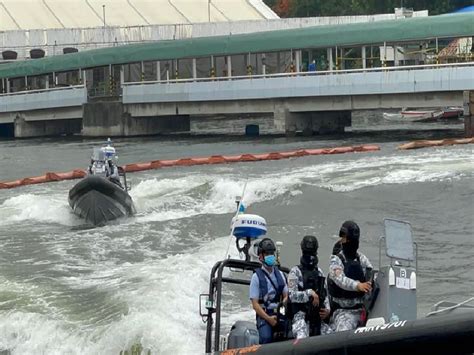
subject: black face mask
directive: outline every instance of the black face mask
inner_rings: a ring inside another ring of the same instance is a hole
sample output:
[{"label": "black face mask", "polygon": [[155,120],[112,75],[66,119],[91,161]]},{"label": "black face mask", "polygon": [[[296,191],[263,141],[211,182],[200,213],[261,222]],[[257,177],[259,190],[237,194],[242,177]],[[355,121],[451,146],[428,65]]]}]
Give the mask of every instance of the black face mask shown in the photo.
[{"label": "black face mask", "polygon": [[357,240],[351,240],[342,244],[342,249],[344,253],[345,256],[349,259],[355,259],[357,255],[357,251],[359,247],[359,241]]},{"label": "black face mask", "polygon": [[316,256],[307,254],[303,254],[300,259],[300,261],[301,265],[307,269],[309,269],[311,270],[316,268],[318,264],[318,258],[316,254]]}]

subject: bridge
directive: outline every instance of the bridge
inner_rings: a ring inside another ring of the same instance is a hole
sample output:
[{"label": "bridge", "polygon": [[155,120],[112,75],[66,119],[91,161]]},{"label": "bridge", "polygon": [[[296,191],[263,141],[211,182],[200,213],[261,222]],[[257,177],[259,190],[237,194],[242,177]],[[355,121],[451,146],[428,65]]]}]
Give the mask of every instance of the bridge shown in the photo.
[{"label": "bridge", "polygon": [[[472,53],[472,37],[474,33],[474,14],[448,15],[337,26],[322,26],[239,35],[158,42],[102,49],[0,65],[0,131],[19,137],[77,133],[90,136],[124,136],[189,131],[191,117],[238,114],[273,114],[273,132],[291,134],[298,131],[316,134],[344,131],[351,123],[351,112],[355,110],[424,107],[459,106],[463,104],[463,93],[474,90],[474,59]],[[473,128],[468,114],[466,132]],[[313,72],[309,64],[314,60],[318,70]]]}]

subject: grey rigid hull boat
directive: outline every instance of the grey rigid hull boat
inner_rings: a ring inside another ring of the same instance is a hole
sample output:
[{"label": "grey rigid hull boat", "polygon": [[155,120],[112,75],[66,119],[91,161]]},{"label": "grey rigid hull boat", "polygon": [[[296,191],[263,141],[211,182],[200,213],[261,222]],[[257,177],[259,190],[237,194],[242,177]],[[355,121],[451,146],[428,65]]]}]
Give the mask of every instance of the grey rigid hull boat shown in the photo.
[{"label": "grey rigid hull boat", "polygon": [[[259,238],[266,230],[260,233],[255,229],[253,234],[243,230],[242,225],[248,229],[252,225],[264,225],[258,221],[259,216],[243,214],[234,219],[233,234],[236,238],[237,249],[245,255],[245,260],[227,259],[217,262],[211,271],[209,287],[209,293],[200,295],[200,314],[207,325],[205,344],[205,353],[240,354],[310,354],[333,355],[362,354],[474,354],[474,308],[472,304],[474,297],[460,303],[438,302],[424,318],[417,318],[416,284],[417,264],[416,245],[413,241],[411,227],[408,223],[390,219],[385,219],[385,235],[380,239],[379,254],[379,270],[372,273],[371,278],[373,289],[365,307],[368,316],[367,324],[354,330],[316,336],[295,340],[291,331],[291,326],[283,326],[278,331],[279,337],[269,344],[259,344],[259,335],[254,321],[250,319],[235,321],[225,334],[221,334],[221,328],[223,285],[228,284],[249,286],[252,273],[261,266],[251,253]],[[278,312],[278,319],[284,319],[287,312],[284,305],[280,305]],[[382,244],[385,244],[385,255],[382,263]],[[280,266],[281,271],[288,273],[288,268]],[[239,246],[239,240],[246,242],[243,248]],[[280,248],[277,243],[277,261]]]},{"label": "grey rigid hull boat", "polygon": [[90,223],[96,226],[104,225],[109,221],[114,220],[121,217],[133,215],[135,212],[135,208],[132,199],[125,189],[114,183],[102,177],[91,175],[84,178],[69,191],[69,203],[75,214]]},{"label": "grey rigid hull boat", "polygon": [[[88,169],[88,175],[75,185],[69,192],[69,204],[73,210],[74,214],[84,219],[89,223],[95,226],[99,226],[104,225],[108,222],[121,217],[133,215],[136,211],[132,199],[128,193],[128,189],[125,172],[112,164],[110,156],[106,156],[106,152],[103,148],[98,149],[96,148],[92,157],[91,165]],[[115,173],[111,172],[113,169]]]}]

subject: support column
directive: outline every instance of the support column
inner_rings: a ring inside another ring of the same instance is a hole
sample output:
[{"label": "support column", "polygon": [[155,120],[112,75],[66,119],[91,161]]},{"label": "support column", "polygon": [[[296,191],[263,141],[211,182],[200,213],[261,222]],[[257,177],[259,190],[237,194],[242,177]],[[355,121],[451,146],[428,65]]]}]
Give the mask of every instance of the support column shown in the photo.
[{"label": "support column", "polygon": [[467,137],[474,137],[474,91],[465,91],[464,94],[464,115],[465,135]]},{"label": "support column", "polygon": [[344,48],[341,48],[340,52],[341,58],[341,62],[340,60],[341,65],[340,69],[343,70],[345,70],[345,61],[344,57],[345,53]]},{"label": "support column", "polygon": [[197,79],[197,62],[196,58],[193,58],[192,61],[192,75],[193,79]]},{"label": "support column", "polygon": [[365,69],[366,69],[367,65],[366,60],[366,46],[363,46],[362,49],[362,68]]},{"label": "support column", "polygon": [[227,56],[227,76],[230,78],[232,75],[232,67],[231,56]]},{"label": "support column", "polygon": [[296,72],[300,72],[301,70],[301,51],[299,50],[298,49],[295,53],[295,58]]},{"label": "support column", "polygon": [[312,135],[311,124],[312,126],[311,117],[311,113],[303,112],[290,112],[288,108],[284,105],[277,105],[274,110],[274,126],[276,131],[280,134],[284,134],[288,136],[294,136],[297,132],[301,132],[305,135]]},{"label": "support column", "polygon": [[334,67],[333,61],[333,57],[332,48],[328,48],[327,51],[328,63],[329,67],[328,69],[329,71],[333,71],[333,65]]}]

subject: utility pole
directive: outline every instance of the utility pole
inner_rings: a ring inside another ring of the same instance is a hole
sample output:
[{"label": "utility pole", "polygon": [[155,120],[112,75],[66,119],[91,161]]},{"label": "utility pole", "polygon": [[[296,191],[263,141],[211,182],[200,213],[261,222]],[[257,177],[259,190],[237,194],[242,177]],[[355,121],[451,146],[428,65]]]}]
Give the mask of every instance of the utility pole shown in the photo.
[{"label": "utility pole", "polygon": [[102,5],[103,11],[103,44],[105,44],[105,39],[106,25],[105,8],[105,4]]},{"label": "utility pole", "polygon": [[211,0],[208,0],[208,22],[211,22],[210,8],[211,4]]}]

